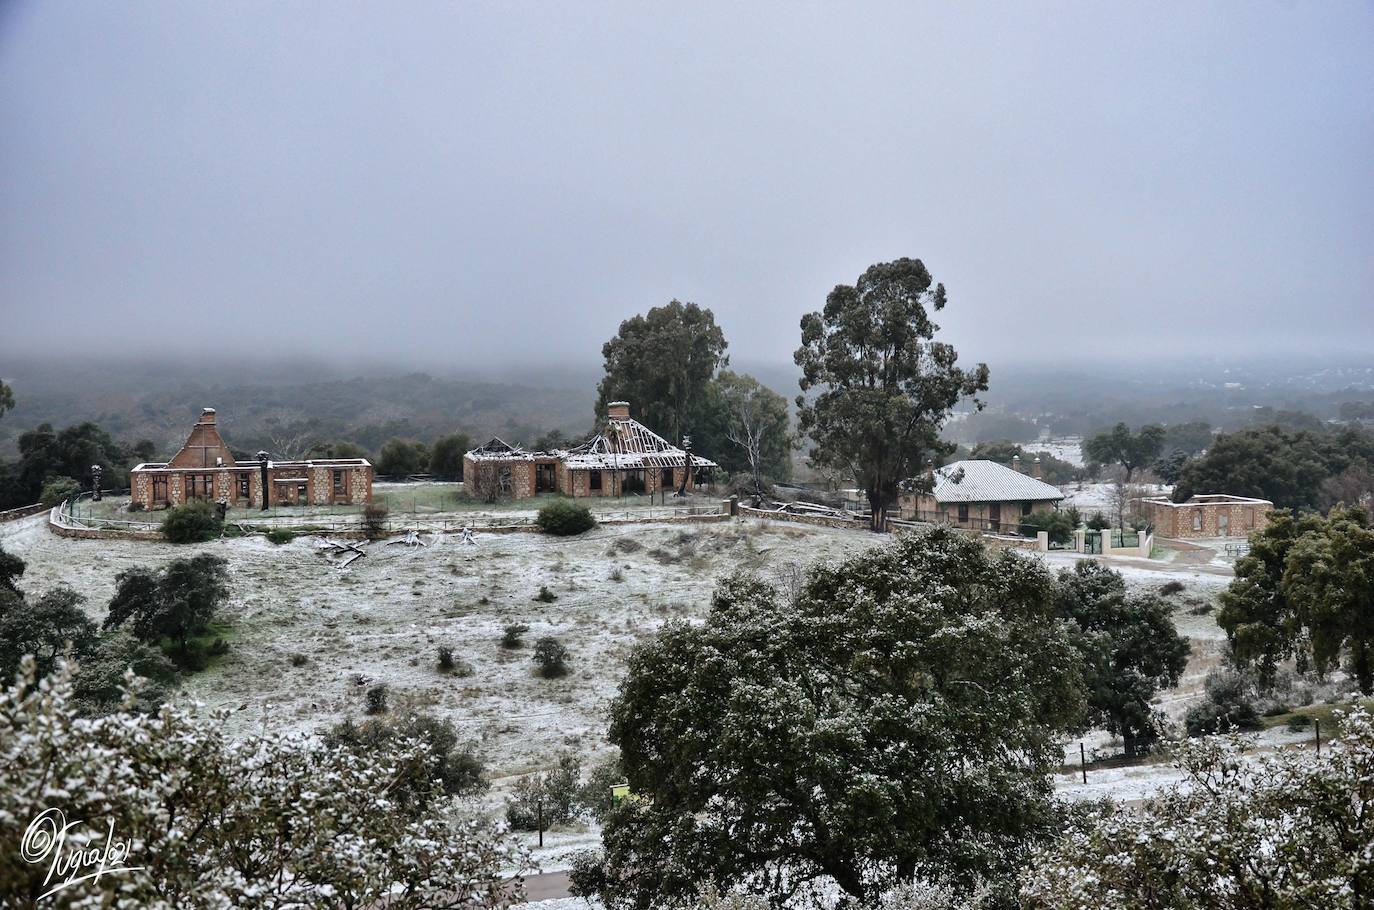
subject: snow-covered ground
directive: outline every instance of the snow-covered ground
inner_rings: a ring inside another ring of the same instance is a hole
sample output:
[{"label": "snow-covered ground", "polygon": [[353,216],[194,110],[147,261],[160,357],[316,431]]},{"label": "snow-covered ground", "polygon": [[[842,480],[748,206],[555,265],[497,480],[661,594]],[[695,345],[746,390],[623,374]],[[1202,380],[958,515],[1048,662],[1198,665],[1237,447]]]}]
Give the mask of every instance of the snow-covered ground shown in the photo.
[{"label": "snow-covered ground", "polygon": [[[429,548],[370,546],[368,556],[342,571],[307,538],[276,547],[259,536],[188,546],[136,541],[81,541],[55,537],[38,516],[0,526],[0,544],[28,562],[23,586],[33,592],[64,582],[86,596],[89,614],[102,619],[119,570],[203,551],[228,559],[235,592],[224,617],[231,625],[231,651],[208,670],[185,680],[185,697],[235,709],[231,728],[316,731],[346,717],[360,715],[366,686],[383,681],[390,687],[392,711],[416,707],[447,717],[481,745],[497,783],[485,806],[496,812],[514,776],[551,765],[563,748],[583,753],[589,763],[605,750],[605,712],[630,650],[672,617],[702,616],[717,577],[740,567],[773,574],[817,560],[839,558],[883,541],[864,532],[755,521],[700,525],[602,526],[580,537],[559,539],[530,534],[479,534],[477,546],[463,545],[456,536],[437,536]],[[1108,559],[1134,590],[1156,590],[1167,581],[1183,581],[1186,591],[1173,597],[1176,624],[1192,643],[1192,658],[1180,687],[1164,694],[1159,705],[1176,721],[1200,695],[1204,675],[1218,664],[1223,636],[1214,619],[1215,596],[1230,579],[1229,569],[1194,560]],[[1114,793],[1132,799],[1171,778],[1167,764],[1091,772],[1086,789],[1072,774],[1057,782],[1066,793]],[[570,647],[572,674],[558,681],[534,676],[529,647],[508,650],[500,645],[502,628],[513,621],[529,624],[528,642],[553,634]],[[538,859],[545,870],[565,869],[571,852],[596,843],[597,832],[590,828],[550,833]],[[470,677],[443,676],[434,666],[441,643],[475,668]],[[1058,551],[1038,556],[1054,569],[1067,568],[1084,556]],[[1088,750],[1114,751],[1105,733],[1085,737]],[[533,599],[543,585],[558,597],[547,604]],[[1066,760],[1077,761],[1077,738],[1066,745]],[[293,654],[305,655],[304,666],[292,666]]]},{"label": "snow-covered ground", "polygon": [[1055,457],[1080,468],[1085,464],[1081,447],[1083,438],[1076,436],[1049,438],[1026,444],[1024,448],[1030,451],[1041,452],[1048,452]]},{"label": "snow-covered ground", "polygon": [[[1115,506],[1113,499],[1115,484],[1109,483],[1085,483],[1067,484],[1060,487],[1066,498],[1059,504],[1061,509],[1075,507],[1086,516],[1098,511],[1109,517],[1114,514]],[[1161,484],[1133,484],[1138,491],[1136,495],[1145,496],[1167,495],[1172,492],[1172,486]]]}]

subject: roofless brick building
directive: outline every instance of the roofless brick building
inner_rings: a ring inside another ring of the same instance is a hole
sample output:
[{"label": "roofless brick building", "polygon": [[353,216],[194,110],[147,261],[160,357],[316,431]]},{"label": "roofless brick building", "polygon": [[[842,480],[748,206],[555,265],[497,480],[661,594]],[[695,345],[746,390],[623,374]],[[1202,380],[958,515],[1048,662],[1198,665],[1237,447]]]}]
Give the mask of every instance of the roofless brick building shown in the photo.
[{"label": "roofless brick building", "polygon": [[293,461],[273,461],[263,452],[259,460],[237,462],[218,430],[214,408],[205,408],[180,451],[167,463],[140,463],[130,473],[131,501],[150,511],[180,505],[190,500],[200,499],[240,508],[262,508],[278,505],[366,504],[372,501],[373,466],[365,459],[336,459]]}]

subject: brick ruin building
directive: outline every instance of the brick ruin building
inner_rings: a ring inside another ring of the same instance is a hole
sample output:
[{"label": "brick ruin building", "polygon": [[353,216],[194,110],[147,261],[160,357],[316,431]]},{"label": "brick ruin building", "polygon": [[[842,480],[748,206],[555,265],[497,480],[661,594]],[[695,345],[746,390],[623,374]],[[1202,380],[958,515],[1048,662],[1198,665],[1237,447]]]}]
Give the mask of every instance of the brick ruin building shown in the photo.
[{"label": "brick ruin building", "polygon": [[[196,498],[237,508],[262,508],[263,500],[264,461],[237,461],[217,429],[215,409],[205,408],[180,451],[167,463],[141,463],[130,472],[131,502],[151,511],[179,505]],[[291,461],[271,461],[266,459],[267,505],[367,504],[372,500],[373,467],[366,459],[334,459]]]},{"label": "brick ruin building", "polygon": [[606,428],[577,447],[534,453],[495,438],[464,455],[464,476],[467,489],[480,498],[493,499],[502,494],[523,498],[546,493],[560,493],[575,497],[591,497],[657,493],[680,490],[686,477],[688,490],[699,486],[716,463],[677,447],[632,418],[628,402],[611,402],[608,407]]},{"label": "brick ruin building", "polygon": [[1197,538],[1244,537],[1267,526],[1273,503],[1267,500],[1222,494],[1205,494],[1194,496],[1183,502],[1176,503],[1165,497],[1145,498],[1139,501],[1140,512],[1154,529],[1157,536],[1176,539]]}]

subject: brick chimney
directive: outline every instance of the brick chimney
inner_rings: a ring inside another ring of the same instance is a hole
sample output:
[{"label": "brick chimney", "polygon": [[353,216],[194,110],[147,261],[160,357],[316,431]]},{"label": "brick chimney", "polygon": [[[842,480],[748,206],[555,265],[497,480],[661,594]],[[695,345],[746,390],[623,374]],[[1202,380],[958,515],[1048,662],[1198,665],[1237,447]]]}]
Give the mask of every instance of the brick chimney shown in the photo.
[{"label": "brick chimney", "polygon": [[628,419],[630,416],[630,406],[628,402],[624,401],[613,401],[608,404],[608,417],[614,419]]},{"label": "brick chimney", "polygon": [[1039,480],[1043,479],[1042,472],[1041,458],[1037,455],[1033,461],[1032,475],[1034,478]]},{"label": "brick chimney", "polygon": [[1019,473],[1021,472],[1020,454],[1014,454],[1011,461],[1011,466],[1013,470]]},{"label": "brick chimney", "polygon": [[216,422],[216,411],[214,408],[206,407],[202,409],[202,413],[198,421],[199,424],[213,426]]}]

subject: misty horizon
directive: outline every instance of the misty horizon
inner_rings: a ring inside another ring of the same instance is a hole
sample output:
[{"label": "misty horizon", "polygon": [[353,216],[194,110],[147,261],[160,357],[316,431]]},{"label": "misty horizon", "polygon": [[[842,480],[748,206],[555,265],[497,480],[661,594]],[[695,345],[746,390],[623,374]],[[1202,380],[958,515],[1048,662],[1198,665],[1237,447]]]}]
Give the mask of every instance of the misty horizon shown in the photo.
[{"label": "misty horizon", "polygon": [[1357,357],[1374,342],[1374,184],[1367,169],[1374,133],[1374,7],[1221,6],[1174,11],[1118,7],[802,7],[657,11],[611,4],[600,15],[576,9],[478,5],[410,7],[400,16],[364,5],[114,6],[14,2],[0,9],[0,356],[50,348],[105,357],[273,358],[463,371],[593,363],[622,320],[675,298],[712,308],[738,362],[789,364],[801,317],[874,262],[919,257],[948,289],[950,306],[936,318],[966,363],[1111,362],[1114,357],[1243,357],[1267,349]]}]

